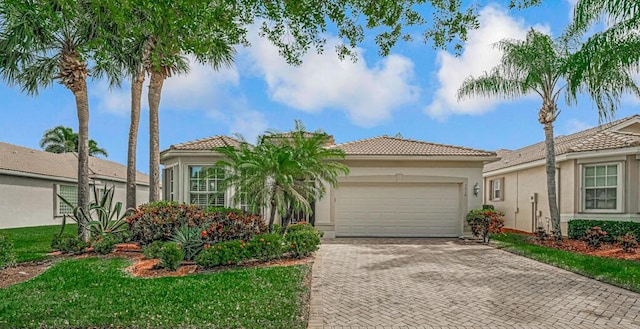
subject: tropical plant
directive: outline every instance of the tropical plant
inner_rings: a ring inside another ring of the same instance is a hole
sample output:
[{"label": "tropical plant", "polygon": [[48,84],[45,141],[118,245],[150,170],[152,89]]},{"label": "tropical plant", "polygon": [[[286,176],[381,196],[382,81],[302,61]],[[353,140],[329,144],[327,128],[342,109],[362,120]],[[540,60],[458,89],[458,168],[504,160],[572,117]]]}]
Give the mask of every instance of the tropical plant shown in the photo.
[{"label": "tropical plant", "polygon": [[187,225],[183,225],[175,231],[173,237],[171,241],[176,243],[180,245],[183,251],[184,256],[184,260],[191,260],[202,250],[204,243],[201,237],[203,230],[196,226],[190,227]]},{"label": "tropical plant", "polygon": [[94,252],[105,255],[110,253],[114,250],[116,245],[120,241],[115,235],[111,234],[103,234],[105,235],[95,236],[94,235],[91,245],[93,248]]},{"label": "tropical plant", "polygon": [[251,256],[246,244],[243,240],[229,240],[231,241],[226,241],[213,245],[206,244],[204,249],[196,256],[195,261],[196,264],[204,268],[210,268],[222,265],[234,265],[247,260],[252,257]]},{"label": "tropical plant", "polygon": [[272,231],[276,212],[280,214],[285,227],[291,210],[302,210],[307,213],[311,213],[311,202],[322,198],[326,192],[324,183],[337,186],[337,177],[342,174],[346,175],[349,171],[347,166],[337,161],[344,158],[344,152],[339,149],[326,147],[331,140],[330,136],[320,131],[312,133],[306,132],[302,124],[297,120],[295,130],[284,134],[269,132],[260,138],[258,144],[254,148],[244,141],[238,148],[227,146],[213,149],[226,157],[216,164],[226,169],[225,184],[234,187],[237,192],[234,197],[237,202],[243,197],[254,208],[270,207],[269,230]]},{"label": "tropical plant", "polygon": [[587,230],[586,230],[582,239],[587,243],[589,247],[594,248],[599,248],[604,241],[608,233],[597,226],[595,226]]},{"label": "tropical plant", "polygon": [[[576,103],[577,92],[584,91],[593,99],[601,116],[614,112],[622,91],[629,91],[640,95],[640,91],[627,70],[621,70],[618,66],[601,67],[599,71],[589,72],[589,77],[585,76],[581,79],[575,79],[573,72],[583,59],[571,48],[576,39],[564,37],[554,41],[550,36],[531,29],[524,40],[505,39],[494,45],[503,53],[499,64],[491,70],[476,78],[472,77],[467,78],[458,91],[458,98],[462,99],[473,95],[482,96],[493,96],[513,99],[534,93],[541,97],[542,103],[538,113],[538,121],[544,126],[546,158],[547,191],[554,238],[559,241],[562,237],[556,192],[555,155],[553,125],[560,112],[557,102],[560,96],[564,94],[567,104]],[[599,79],[600,86],[593,85],[589,79]]]},{"label": "tropical plant", "polygon": [[143,254],[144,254],[146,258],[151,259],[160,258],[162,248],[166,242],[158,240],[152,243],[147,245],[142,248]]},{"label": "tropical plant", "polygon": [[[39,145],[47,152],[56,153],[78,152],[78,133],[73,132],[73,128],[61,126],[56,127],[45,131]],[[108,157],[108,153],[104,148],[100,148],[95,140],[91,139],[89,141],[89,155],[92,156],[100,155]]]},{"label": "tropical plant", "polygon": [[[127,230],[126,213],[122,213],[122,202],[113,202],[115,190],[115,185],[108,188],[106,186],[99,192],[95,185],[92,188],[94,200],[89,205],[87,211],[79,206],[75,206],[65,198],[58,194],[59,199],[73,209],[72,214],[69,216],[80,225],[85,225],[89,232],[95,237],[99,237],[108,234],[116,234]],[[66,215],[64,215],[61,233],[64,229],[64,225],[66,222]]]},{"label": "tropical plant", "polygon": [[[568,30],[568,34],[579,35],[586,33],[599,22],[606,21],[603,29],[596,28],[596,32],[589,36],[582,46],[576,53],[577,60],[573,69],[571,79],[577,81],[586,81],[592,89],[602,92],[610,88],[608,81],[598,74],[590,74],[594,72],[605,72],[614,68],[621,70],[639,71],[640,57],[638,50],[640,46],[640,36],[637,32],[640,28],[640,2],[633,0],[577,0],[574,10],[573,21]],[[621,92],[622,87],[608,92]],[[610,107],[611,114],[615,114],[615,107]],[[606,103],[598,106],[608,106]]]},{"label": "tropical plant", "polygon": [[57,249],[61,252],[67,254],[73,254],[75,255],[84,253],[85,251],[90,245],[89,243],[85,241],[79,236],[66,236],[64,235],[58,238]]},{"label": "tropical plant", "polygon": [[490,242],[492,235],[500,233],[502,228],[504,225],[504,213],[493,209],[473,209],[466,215],[466,220],[470,227],[474,236],[481,237],[485,244]]},{"label": "tropical plant", "polygon": [[305,257],[309,255],[313,252],[319,249],[320,241],[320,234],[315,228],[312,230],[296,230],[292,232],[288,232],[284,237],[285,250],[289,250],[294,257],[299,258]]},{"label": "tropical plant", "polygon": [[283,252],[282,243],[283,243],[282,236],[277,232],[273,233],[269,233],[261,234],[256,236],[247,243],[249,252],[252,257],[259,260],[269,260],[282,257]]},{"label": "tropical plant", "polygon": [[[118,72],[111,71],[108,62],[102,62],[100,58],[94,58],[95,65],[91,71],[87,66],[100,42],[95,42],[102,32],[108,31],[109,17],[95,12],[96,7],[85,1],[57,0],[5,0],[0,2],[0,74],[5,81],[12,85],[20,86],[23,91],[30,95],[37,95],[39,90],[49,86],[56,80],[72,92],[75,98],[79,126],[78,133],[78,206],[88,210],[89,198],[89,135],[88,131],[89,109],[86,78],[90,75],[97,77],[104,75],[113,82],[119,79]],[[89,235],[85,225],[78,225],[79,234],[86,240]]]}]

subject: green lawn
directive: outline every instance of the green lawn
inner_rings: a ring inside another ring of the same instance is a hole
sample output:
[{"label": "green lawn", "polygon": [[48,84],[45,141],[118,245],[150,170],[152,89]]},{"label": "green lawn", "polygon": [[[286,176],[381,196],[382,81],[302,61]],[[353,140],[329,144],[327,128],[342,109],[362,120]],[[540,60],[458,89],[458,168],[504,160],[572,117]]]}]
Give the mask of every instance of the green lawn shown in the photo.
[{"label": "green lawn", "polygon": [[309,266],[294,266],[235,270],[173,278],[143,279],[130,277],[121,270],[129,264],[125,259],[111,259],[90,258],[63,260],[41,275],[30,281],[0,290],[0,327],[38,328],[43,327],[119,327],[224,328],[305,328],[309,289],[304,284],[310,270]]},{"label": "green lawn", "polygon": [[[54,235],[60,232],[60,225],[54,225],[52,226],[46,226],[19,228],[7,229],[0,229],[0,235],[3,235],[13,242],[18,262],[32,261],[46,259],[47,255],[51,250],[51,242]],[[77,233],[77,224],[67,224],[65,227],[65,233]]]},{"label": "green lawn", "polygon": [[528,237],[522,235],[512,234],[502,234],[494,236],[494,240],[499,242],[500,247],[515,253],[577,273],[625,288],[633,291],[640,292],[640,262],[636,261],[615,259],[585,255],[530,244],[525,241]]}]

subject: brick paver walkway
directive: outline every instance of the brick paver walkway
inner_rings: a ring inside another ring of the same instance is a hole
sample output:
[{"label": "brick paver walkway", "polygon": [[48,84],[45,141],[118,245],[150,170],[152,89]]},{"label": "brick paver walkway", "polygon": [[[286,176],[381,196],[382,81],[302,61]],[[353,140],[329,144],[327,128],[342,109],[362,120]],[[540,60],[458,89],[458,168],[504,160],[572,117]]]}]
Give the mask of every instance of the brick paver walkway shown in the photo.
[{"label": "brick paver walkway", "polygon": [[640,328],[640,295],[635,293],[500,250],[476,244],[461,244],[454,240],[394,239],[336,239],[323,241],[314,263],[310,310],[309,328],[542,328]]}]

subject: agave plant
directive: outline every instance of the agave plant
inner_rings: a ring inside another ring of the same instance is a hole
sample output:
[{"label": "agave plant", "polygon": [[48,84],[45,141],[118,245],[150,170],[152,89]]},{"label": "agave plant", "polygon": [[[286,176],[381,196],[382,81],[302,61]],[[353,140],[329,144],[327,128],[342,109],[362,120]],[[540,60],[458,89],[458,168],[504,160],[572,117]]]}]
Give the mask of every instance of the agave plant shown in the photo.
[{"label": "agave plant", "polygon": [[193,260],[196,255],[202,250],[203,246],[203,242],[201,238],[201,234],[202,230],[198,227],[190,227],[185,224],[176,230],[171,241],[176,243],[181,246],[184,256],[184,260]]},{"label": "agave plant", "polygon": [[73,208],[72,214],[68,216],[80,225],[85,224],[94,237],[109,234],[121,233],[127,229],[125,218],[127,213],[122,211],[123,206],[121,202],[113,202],[115,186],[105,187],[99,190],[93,185],[93,201],[89,203],[88,210],[78,206],[75,206],[59,194],[58,197],[66,204]]}]

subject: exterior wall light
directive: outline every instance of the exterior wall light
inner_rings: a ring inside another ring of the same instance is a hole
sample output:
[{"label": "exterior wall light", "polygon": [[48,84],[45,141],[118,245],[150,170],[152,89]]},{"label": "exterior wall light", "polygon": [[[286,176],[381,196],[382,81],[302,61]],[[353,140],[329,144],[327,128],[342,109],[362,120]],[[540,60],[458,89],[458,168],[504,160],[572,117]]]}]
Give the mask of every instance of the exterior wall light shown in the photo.
[{"label": "exterior wall light", "polygon": [[478,197],[480,190],[479,182],[478,184],[477,181],[473,187],[473,193],[475,197]]}]

